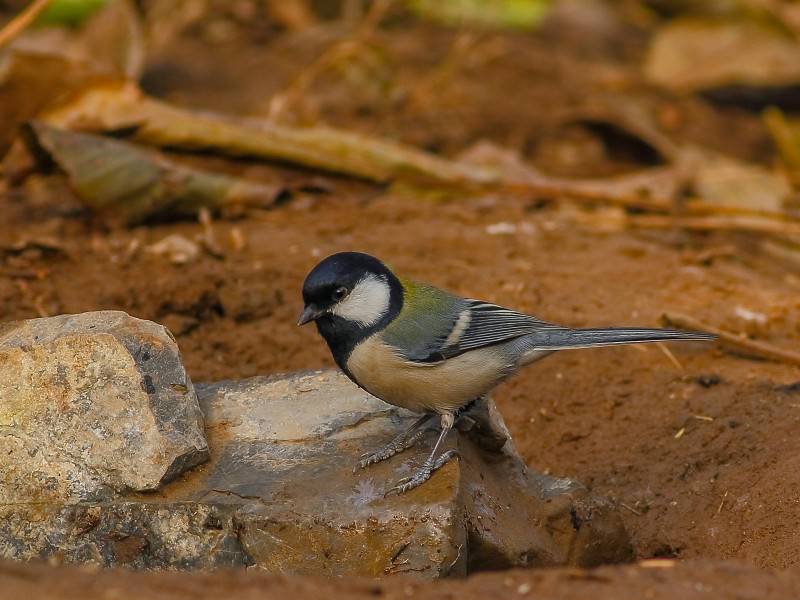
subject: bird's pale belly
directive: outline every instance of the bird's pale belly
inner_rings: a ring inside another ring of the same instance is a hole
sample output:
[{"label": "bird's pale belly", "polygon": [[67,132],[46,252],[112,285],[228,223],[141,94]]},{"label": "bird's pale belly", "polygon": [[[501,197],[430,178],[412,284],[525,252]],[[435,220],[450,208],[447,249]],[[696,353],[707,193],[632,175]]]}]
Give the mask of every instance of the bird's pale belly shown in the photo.
[{"label": "bird's pale belly", "polygon": [[412,363],[402,358],[388,346],[374,338],[369,338],[355,348],[348,359],[347,367],[359,385],[375,396],[388,403],[416,412],[429,411],[443,413],[456,410],[476,398],[488,392],[514,370],[503,352],[493,351],[468,352],[459,356],[437,363]]}]

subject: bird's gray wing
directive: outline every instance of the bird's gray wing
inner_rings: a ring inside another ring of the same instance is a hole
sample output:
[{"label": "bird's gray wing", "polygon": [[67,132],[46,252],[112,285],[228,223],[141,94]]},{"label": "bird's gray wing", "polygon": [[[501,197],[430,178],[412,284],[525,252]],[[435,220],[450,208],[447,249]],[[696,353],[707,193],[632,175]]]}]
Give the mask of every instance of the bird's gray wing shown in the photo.
[{"label": "bird's gray wing", "polygon": [[522,356],[526,353],[646,342],[688,340],[702,341],[714,339],[714,335],[698,332],[643,328],[607,328],[575,329],[546,322],[529,315],[483,301],[462,298],[426,284],[404,282],[404,294],[413,301],[405,302],[398,317],[381,333],[384,342],[409,361],[421,363],[436,363],[476,349],[519,339],[518,351]]},{"label": "bird's gray wing", "polygon": [[440,352],[443,358],[450,358],[471,350],[504,342],[546,329],[563,329],[563,327],[543,321],[532,316],[493,304],[476,300],[466,300],[466,305],[462,310]]},{"label": "bird's gray wing", "polygon": [[508,341],[517,338],[522,338],[518,351],[552,351],[556,350],[666,341],[707,341],[715,339],[714,335],[703,332],[664,329],[623,327],[573,329],[543,321],[531,316],[492,304],[469,299],[469,305],[454,326],[448,341],[441,350],[442,358],[449,358],[467,351]]},{"label": "bird's gray wing", "polygon": [[431,310],[415,310],[412,316],[403,314],[397,323],[389,326],[384,334],[384,341],[391,345],[406,358],[414,362],[433,363],[457,356],[470,350],[499,343],[536,332],[544,328],[555,328],[559,327],[525,314],[482,301],[459,298],[433,288],[428,288],[426,298],[433,299]]}]

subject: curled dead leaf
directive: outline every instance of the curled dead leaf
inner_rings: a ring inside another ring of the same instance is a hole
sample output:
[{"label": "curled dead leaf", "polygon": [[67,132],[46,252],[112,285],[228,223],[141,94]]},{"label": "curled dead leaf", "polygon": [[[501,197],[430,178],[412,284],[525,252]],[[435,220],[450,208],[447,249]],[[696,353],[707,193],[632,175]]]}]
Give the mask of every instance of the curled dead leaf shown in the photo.
[{"label": "curled dead leaf", "polygon": [[[65,95],[107,78],[138,78],[142,71],[145,57],[145,46],[142,21],[132,0],[113,0],[84,20],[79,27],[40,27],[30,30],[12,31],[8,40],[11,45],[0,54],[0,115],[0,156],[4,155],[16,135],[21,124],[37,115],[45,108],[59,101]],[[1,38],[8,27],[0,33]]]},{"label": "curled dead leaf", "polygon": [[156,218],[196,215],[201,208],[219,209],[229,206],[268,206],[275,201],[280,190],[221,174],[207,172],[178,165],[155,153],[147,152],[127,142],[102,136],[62,130],[40,122],[33,122],[25,128],[24,140],[42,167],[55,166],[67,175],[70,185],[80,200],[95,212],[111,222],[133,224]]}]

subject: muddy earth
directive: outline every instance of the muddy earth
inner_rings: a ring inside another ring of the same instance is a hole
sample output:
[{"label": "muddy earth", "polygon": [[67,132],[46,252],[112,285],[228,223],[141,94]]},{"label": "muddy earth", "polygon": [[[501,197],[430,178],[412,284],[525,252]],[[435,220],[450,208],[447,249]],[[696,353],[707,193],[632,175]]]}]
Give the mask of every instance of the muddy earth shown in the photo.
[{"label": "muddy earth", "polygon": [[[218,252],[202,251],[181,265],[146,248],[174,233],[192,240],[205,230],[196,221],[158,222],[133,228],[109,228],[86,214],[58,174],[32,176],[22,187],[8,187],[0,202],[0,320],[115,308],[168,326],[176,337],[192,380],[202,382],[334,366],[315,330],[294,325],[301,307],[300,288],[305,274],[321,257],[345,249],[373,253],[405,275],[571,326],[657,325],[663,312],[679,313],[792,350],[800,340],[800,272],[759,252],[756,234],[634,230],[621,227],[605,230],[575,221],[573,205],[532,196],[441,192],[423,187],[383,186],[281,165],[176,154],[177,159],[193,165],[210,165],[286,188],[285,199],[276,208],[215,219],[211,225]],[[590,572],[567,570],[481,574],[464,580],[419,584],[400,578],[377,582],[285,578],[256,574],[116,574],[64,567],[2,565],[0,583],[8,596],[122,598],[134,586],[152,598],[271,597],[298,596],[466,598],[531,594],[542,598],[625,597],[799,597],[800,588],[800,369],[797,365],[753,359],[708,345],[675,344],[562,352],[532,366],[493,394],[524,460],[539,472],[578,479],[619,505],[641,566],[604,567]],[[585,109],[587,99],[623,93],[653,110],[674,140],[720,149],[745,160],[768,164],[776,157],[756,111],[695,96],[676,97],[649,87],[638,75],[647,35],[626,23],[610,21],[602,37],[548,26],[535,33],[462,32],[429,24],[387,26],[370,38],[390,89],[359,87],[325,73],[293,100],[292,118],[386,136],[452,157],[485,140],[510,149],[547,172],[561,176],[605,176],[663,163],[657,151],[612,129],[569,120],[564,114]],[[265,116],[272,96],[286,89],[327,47],[348,34],[329,24],[295,32],[234,19],[226,14],[193,24],[149,56],[142,81],[147,92],[180,105],[242,115]]]}]

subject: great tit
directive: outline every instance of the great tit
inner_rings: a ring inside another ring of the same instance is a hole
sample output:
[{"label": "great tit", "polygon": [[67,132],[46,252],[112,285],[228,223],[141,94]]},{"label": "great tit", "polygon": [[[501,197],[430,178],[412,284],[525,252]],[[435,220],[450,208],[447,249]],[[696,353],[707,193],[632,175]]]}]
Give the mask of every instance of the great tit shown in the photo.
[{"label": "great tit", "polygon": [[710,340],[715,337],[706,333],[660,329],[628,328],[574,329],[557,325],[491,303],[460,297],[427,284],[399,277],[377,258],[359,252],[341,252],[325,258],[306,277],[302,291],[304,308],[297,325],[315,321],[319,332],[327,343],[336,363],[354,383],[385,402],[422,415],[411,428],[394,439],[385,447],[362,457],[356,469],[382,461],[412,446],[434,420],[439,420],[440,434],[428,458],[414,475],[401,481],[387,492],[403,493],[425,482],[438,469],[455,456],[454,450],[439,454],[439,449],[459,412],[523,367],[557,350],[672,340]]}]

